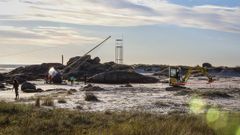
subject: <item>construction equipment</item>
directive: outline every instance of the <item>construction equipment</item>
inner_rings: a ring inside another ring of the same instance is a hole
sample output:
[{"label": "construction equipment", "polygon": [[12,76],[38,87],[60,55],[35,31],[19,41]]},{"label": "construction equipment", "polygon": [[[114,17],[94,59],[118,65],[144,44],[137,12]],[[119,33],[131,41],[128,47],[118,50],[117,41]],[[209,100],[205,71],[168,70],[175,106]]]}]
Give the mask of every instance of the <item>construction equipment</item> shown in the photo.
[{"label": "construction equipment", "polygon": [[[108,37],[100,43],[93,48],[89,51],[83,55],[83,56],[76,60],[72,63],[65,68],[67,68],[75,64],[76,64],[77,61],[80,60],[86,56],[93,51],[99,47],[104,43],[112,37],[110,36]],[[80,64],[84,64],[88,59],[86,59]]]},{"label": "construction equipment", "polygon": [[194,67],[190,67],[184,74],[183,71],[181,68],[182,67],[169,67],[169,76],[170,80],[169,81],[169,85],[175,87],[180,87],[185,86],[190,77],[193,73],[201,73],[208,78],[208,83],[212,83],[213,82],[213,78],[208,74],[208,72],[207,68],[198,66]]},{"label": "construction equipment", "polygon": [[[64,72],[70,69],[70,67],[75,65],[76,64],[82,65],[90,59],[85,57],[86,56],[102,45],[104,43],[112,37],[110,36],[107,37],[107,38],[100,43],[95,46],[81,57],[80,57],[74,61],[70,64],[68,65],[61,71],[58,73],[61,73],[62,76]],[[53,69],[55,70],[54,68],[50,68],[48,76],[51,76],[47,78],[51,78],[47,80],[47,82],[51,82],[52,81],[51,79],[53,75],[49,74],[52,73]],[[76,63],[80,60],[82,60],[82,62],[80,63]],[[68,79],[70,78],[65,78],[61,77],[64,79]],[[57,70],[56,72],[58,72]]]}]

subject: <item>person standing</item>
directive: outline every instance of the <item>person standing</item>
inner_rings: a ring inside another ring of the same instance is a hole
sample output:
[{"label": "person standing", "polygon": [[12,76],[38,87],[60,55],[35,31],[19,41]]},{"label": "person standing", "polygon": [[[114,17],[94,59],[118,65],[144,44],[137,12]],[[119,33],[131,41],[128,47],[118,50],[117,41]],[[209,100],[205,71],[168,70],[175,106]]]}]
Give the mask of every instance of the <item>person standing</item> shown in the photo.
[{"label": "person standing", "polygon": [[87,82],[87,76],[88,75],[84,74],[84,83],[86,86]]},{"label": "person standing", "polygon": [[17,80],[14,80],[13,85],[13,87],[15,90],[16,99],[15,97],[16,100],[19,99],[19,91],[18,93],[19,88],[19,84]]}]

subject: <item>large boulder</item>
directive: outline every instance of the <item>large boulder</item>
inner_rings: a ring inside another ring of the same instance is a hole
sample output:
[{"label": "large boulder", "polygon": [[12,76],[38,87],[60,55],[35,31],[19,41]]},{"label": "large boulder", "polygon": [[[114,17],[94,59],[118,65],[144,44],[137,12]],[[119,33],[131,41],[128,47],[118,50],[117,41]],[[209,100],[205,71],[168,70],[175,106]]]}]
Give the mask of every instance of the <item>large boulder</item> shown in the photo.
[{"label": "large boulder", "polygon": [[4,81],[6,78],[4,75],[5,74],[0,74],[0,82]]},{"label": "large boulder", "polygon": [[120,70],[116,71],[111,71],[98,74],[88,79],[89,82],[98,83],[114,84],[118,84],[135,83],[157,83],[158,81],[159,80],[153,77],[145,76],[132,71],[127,71]]},{"label": "large boulder", "polygon": [[36,86],[34,84],[27,82],[26,82],[22,84],[21,89],[23,92],[31,93],[32,92],[37,92]]},{"label": "large boulder", "polygon": [[120,65],[113,62],[104,63],[100,63],[100,58],[98,57],[92,59],[90,55],[86,55],[81,57],[79,56],[72,58],[67,62],[67,66],[66,67],[63,71],[63,77],[66,79],[70,79],[68,78],[74,77],[78,79],[84,78],[84,76],[91,77],[97,74],[108,71],[119,70],[129,70],[134,69],[130,66],[124,65]]},{"label": "large boulder", "polygon": [[25,76],[20,78],[23,78],[26,80],[30,80],[43,79],[48,75],[48,70],[52,67],[53,67],[58,70],[62,70],[65,66],[61,64],[57,63],[44,63],[40,65],[33,65],[22,67],[20,67],[8,73],[7,76],[10,76],[8,77],[13,78],[17,76]]},{"label": "large boulder", "polygon": [[85,86],[82,91],[104,91],[106,90],[98,86],[94,86],[90,84],[86,86]]},{"label": "large boulder", "polygon": [[89,55],[85,55],[87,56],[77,56],[69,59],[68,63],[67,61],[67,66],[74,66],[79,64],[83,62],[84,61],[90,61],[91,60],[91,56]]},{"label": "large boulder", "polygon": [[21,84],[27,81],[28,76],[22,75],[16,75],[11,78],[12,83],[11,81],[12,84],[13,80],[17,80],[19,84]]},{"label": "large boulder", "polygon": [[99,57],[95,57],[92,61],[93,64],[99,64],[101,61]]},{"label": "large boulder", "polygon": [[0,89],[4,89],[5,87],[5,85],[1,83],[0,84]]}]

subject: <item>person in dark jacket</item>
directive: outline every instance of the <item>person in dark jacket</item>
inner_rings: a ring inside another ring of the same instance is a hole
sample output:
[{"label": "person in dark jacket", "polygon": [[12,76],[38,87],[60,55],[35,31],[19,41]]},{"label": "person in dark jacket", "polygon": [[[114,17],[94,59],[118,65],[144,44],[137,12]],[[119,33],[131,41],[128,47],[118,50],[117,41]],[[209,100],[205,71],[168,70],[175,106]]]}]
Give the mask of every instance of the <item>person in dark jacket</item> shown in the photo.
[{"label": "person in dark jacket", "polygon": [[84,74],[84,83],[86,86],[87,82],[87,76],[88,75]]},{"label": "person in dark jacket", "polygon": [[15,90],[16,99],[15,97],[16,100],[19,99],[19,91],[18,93],[19,88],[19,84],[17,80],[14,80],[13,83],[13,87]]}]

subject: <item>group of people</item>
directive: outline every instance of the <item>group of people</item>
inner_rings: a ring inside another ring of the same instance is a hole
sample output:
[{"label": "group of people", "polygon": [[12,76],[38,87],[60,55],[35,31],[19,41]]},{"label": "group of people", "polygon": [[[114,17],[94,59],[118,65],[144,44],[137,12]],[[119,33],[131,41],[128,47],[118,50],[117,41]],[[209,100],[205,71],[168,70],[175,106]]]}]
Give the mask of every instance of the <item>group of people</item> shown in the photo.
[{"label": "group of people", "polygon": [[[77,79],[76,78],[72,76],[73,77],[71,77],[67,80],[71,82],[71,84],[72,86]],[[87,83],[87,75],[84,75],[83,79],[85,86]]]},{"label": "group of people", "polygon": [[[16,97],[15,98],[16,100],[19,99],[19,82],[15,79],[13,82],[13,88],[15,91],[15,95]],[[70,78],[71,85],[73,85],[75,80],[75,78],[73,77]],[[84,83],[86,86],[87,82],[87,77],[88,76],[84,75]],[[48,80],[48,79],[47,78],[47,80]],[[48,82],[47,81],[47,83],[48,83]]]}]

